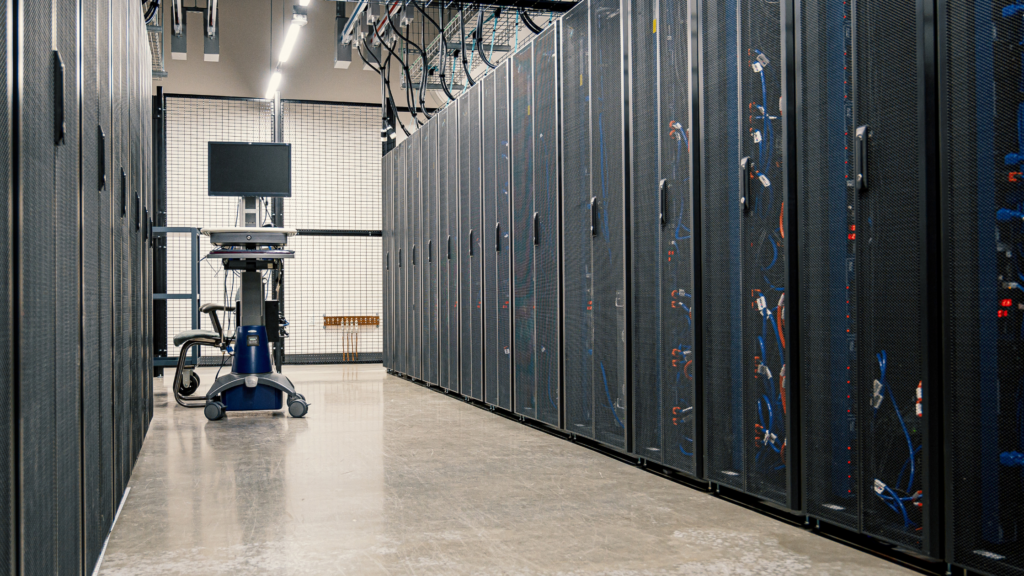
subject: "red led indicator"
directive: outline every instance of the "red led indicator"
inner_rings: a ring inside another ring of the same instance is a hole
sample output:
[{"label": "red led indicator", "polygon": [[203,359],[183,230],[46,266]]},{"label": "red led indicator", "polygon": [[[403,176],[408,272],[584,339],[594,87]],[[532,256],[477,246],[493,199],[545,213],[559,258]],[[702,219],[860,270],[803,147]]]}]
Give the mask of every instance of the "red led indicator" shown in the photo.
[{"label": "red led indicator", "polygon": [[852,240],[851,241],[856,239],[856,235],[855,233],[852,233],[848,234],[848,240]]},{"label": "red led indicator", "polygon": [[1011,307],[1013,303],[1011,299],[1007,298],[1008,299],[1002,299],[1000,303],[1000,306],[1006,308]]},{"label": "red led indicator", "polygon": [[1006,310],[999,310],[997,314],[999,318],[1003,318],[1008,317],[1008,311]]}]

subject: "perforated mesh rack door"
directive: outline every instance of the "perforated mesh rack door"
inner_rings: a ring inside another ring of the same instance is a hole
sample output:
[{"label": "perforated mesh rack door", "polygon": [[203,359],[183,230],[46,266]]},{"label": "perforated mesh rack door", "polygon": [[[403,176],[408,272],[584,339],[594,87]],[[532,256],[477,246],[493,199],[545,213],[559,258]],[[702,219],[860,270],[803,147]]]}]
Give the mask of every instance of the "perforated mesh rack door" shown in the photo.
[{"label": "perforated mesh rack door", "polygon": [[474,233],[471,239],[467,236],[467,241],[472,242],[472,256],[470,262],[471,281],[470,286],[470,300],[467,304],[471,316],[472,338],[472,388],[471,397],[483,401],[483,390],[485,366],[483,359],[483,270],[485,229],[483,219],[483,194],[481,189],[483,177],[481,157],[482,151],[482,109],[483,87],[480,83],[467,93],[470,106],[470,187],[469,207],[470,211],[470,225]]},{"label": "perforated mesh rack door", "polygon": [[512,331],[511,258],[512,249],[510,192],[511,188],[510,163],[511,154],[509,121],[510,115],[509,84],[510,64],[506,60],[496,70],[495,105],[495,146],[496,218],[500,248],[497,252],[496,274],[497,324],[495,328],[497,349],[493,372],[497,374],[497,406],[512,411]]},{"label": "perforated mesh rack door", "polygon": [[697,474],[695,457],[700,447],[697,441],[696,376],[694,314],[696,304],[692,260],[694,225],[693,201],[690,192],[690,153],[689,42],[688,3],[664,1],[657,4],[632,1],[630,20],[632,99],[631,131],[632,141],[631,197],[632,237],[633,406],[636,455],[652,461],[660,462],[691,475]]},{"label": "perforated mesh rack door", "polygon": [[[483,201],[483,221],[485,236],[483,241],[484,303],[484,333],[483,338],[485,361],[488,367],[496,367],[499,351],[497,337],[499,308],[497,294],[497,262],[499,255],[497,234],[498,224],[496,211],[498,190],[495,172],[500,152],[496,141],[495,80],[496,76],[492,73],[483,79],[482,108],[483,115],[482,119],[483,141],[482,153],[483,171],[482,187]],[[497,382],[498,374],[495,369],[487,369],[484,384],[484,401],[492,405],[497,405],[498,386]]]},{"label": "perforated mesh rack door", "polygon": [[407,153],[410,141],[406,140],[396,147],[395,166],[396,190],[396,212],[397,216],[396,233],[398,244],[399,263],[397,295],[397,313],[399,318],[398,335],[398,371],[408,375],[410,371],[408,349],[409,325],[409,293],[408,284],[411,267],[409,263],[408,228],[408,220],[409,204],[407,192]]},{"label": "perforated mesh rack door", "polygon": [[437,367],[438,361],[437,338],[438,265],[437,260],[438,235],[437,208],[437,121],[432,121],[424,127],[423,152],[423,206],[424,224],[423,233],[424,295],[423,312],[425,317],[423,330],[424,368],[424,381],[434,385],[438,383]]},{"label": "perforated mesh rack door", "polygon": [[449,294],[449,340],[448,344],[449,362],[449,390],[460,391],[461,371],[460,353],[461,321],[461,312],[459,308],[461,284],[460,279],[461,260],[460,211],[461,194],[460,196],[459,125],[458,108],[454,104],[447,107],[447,165],[448,227],[446,238],[450,237],[448,290]]},{"label": "perforated mesh rack door", "polygon": [[535,234],[534,192],[533,61],[533,47],[531,43],[512,56],[512,192],[513,249],[514,341],[514,386],[515,413],[534,419],[538,419],[536,375],[536,355],[534,269],[535,242],[539,240]]},{"label": "perforated mesh rack door", "polygon": [[593,320],[591,300],[593,276],[591,257],[589,208],[591,177],[590,69],[589,10],[585,3],[572,8],[561,20],[562,60],[561,99],[563,126],[562,157],[562,223],[564,320],[565,403],[566,431],[593,437],[593,402],[594,396],[591,327]]},{"label": "perforated mesh rack door", "polygon": [[947,475],[947,539],[950,561],[977,571],[1003,576],[1024,574],[1024,547],[1020,539],[1024,514],[1020,468],[1024,442],[1021,434],[1022,360],[1021,274],[1024,270],[1019,252],[1024,236],[1020,223],[1023,152],[1020,148],[1021,93],[1020,40],[1024,30],[1021,19],[1010,13],[1013,2],[971,2],[953,0],[946,2],[944,33],[940,40],[942,160],[944,246],[947,308],[945,371],[947,419],[944,425],[950,447]]},{"label": "perforated mesh rack door", "polygon": [[462,96],[457,102],[459,121],[458,139],[459,147],[459,261],[460,276],[459,283],[460,353],[460,392],[467,397],[473,397],[474,377],[473,368],[474,350],[478,343],[474,338],[471,312],[473,303],[472,280],[471,236],[477,232],[473,230],[472,203],[473,177],[476,171],[471,162],[472,134],[473,126],[471,100],[471,96]]},{"label": "perforated mesh rack door", "polygon": [[410,376],[422,380],[422,331],[422,302],[423,298],[422,281],[423,260],[422,255],[422,228],[421,167],[422,163],[421,142],[424,130],[420,129],[409,138],[407,165],[408,192],[409,202],[407,207],[409,222],[409,254],[410,258],[409,309],[410,319],[409,334]]},{"label": "perforated mesh rack door", "polygon": [[533,55],[534,63],[533,73],[535,109],[534,130],[536,166],[534,176],[535,210],[539,217],[539,234],[541,242],[535,246],[535,276],[537,357],[538,419],[553,425],[558,425],[561,410],[560,373],[560,309],[558,284],[560,255],[559,245],[560,201],[559,171],[558,62],[558,25],[547,27],[534,41]]},{"label": "perforated mesh rack door", "polygon": [[384,344],[382,350],[382,364],[387,369],[392,369],[390,334],[391,312],[390,305],[391,297],[390,242],[390,235],[392,228],[390,217],[390,180],[388,172],[391,159],[390,155],[384,155],[381,166],[382,214],[382,274],[383,290],[382,294],[383,306],[382,321],[384,333]]},{"label": "perforated mesh rack door", "polygon": [[438,135],[437,147],[438,189],[438,227],[439,231],[436,250],[438,267],[438,383],[442,388],[451,389],[452,385],[451,357],[453,353],[450,343],[452,327],[451,322],[451,286],[450,279],[452,272],[450,246],[452,216],[449,210],[449,198],[453,180],[450,176],[448,168],[449,145],[448,140],[449,107],[440,111],[437,116],[436,127]]},{"label": "perforated mesh rack door", "polygon": [[[16,422],[14,399],[15,367],[13,361],[15,343],[13,330],[14,314],[12,294],[12,251],[14,247],[13,211],[15,199],[12,193],[12,112],[9,104],[11,96],[8,88],[9,72],[5,66],[0,72],[0,128],[0,407],[0,486],[0,544],[0,572],[12,573],[16,571],[14,551],[17,539],[16,535],[14,489],[14,475],[16,471],[15,448],[12,441]],[[0,6],[0,39],[0,56],[5,62],[12,48],[8,43],[7,4],[3,2]]]}]

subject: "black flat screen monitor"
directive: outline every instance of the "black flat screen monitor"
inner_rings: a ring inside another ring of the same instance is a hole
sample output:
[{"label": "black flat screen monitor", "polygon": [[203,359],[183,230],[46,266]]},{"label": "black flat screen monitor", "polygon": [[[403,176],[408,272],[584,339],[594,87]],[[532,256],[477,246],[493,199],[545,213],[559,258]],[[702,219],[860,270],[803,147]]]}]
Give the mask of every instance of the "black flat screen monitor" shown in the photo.
[{"label": "black flat screen monitor", "polygon": [[291,197],[291,158],[290,143],[208,142],[208,195],[215,196],[272,197]]}]

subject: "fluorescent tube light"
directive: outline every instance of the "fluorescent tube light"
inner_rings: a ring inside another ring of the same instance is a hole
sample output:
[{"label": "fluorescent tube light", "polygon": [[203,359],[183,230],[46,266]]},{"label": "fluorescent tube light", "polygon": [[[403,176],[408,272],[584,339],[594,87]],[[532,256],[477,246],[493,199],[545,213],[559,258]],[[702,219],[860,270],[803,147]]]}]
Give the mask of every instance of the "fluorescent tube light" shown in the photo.
[{"label": "fluorescent tube light", "polygon": [[299,31],[301,27],[296,22],[292,22],[285,37],[279,58],[279,62],[283,63],[288,61],[296,42]]},{"label": "fluorescent tube light", "polygon": [[266,99],[273,99],[277,91],[281,81],[282,77],[280,72],[275,71],[271,77],[266,95]]}]

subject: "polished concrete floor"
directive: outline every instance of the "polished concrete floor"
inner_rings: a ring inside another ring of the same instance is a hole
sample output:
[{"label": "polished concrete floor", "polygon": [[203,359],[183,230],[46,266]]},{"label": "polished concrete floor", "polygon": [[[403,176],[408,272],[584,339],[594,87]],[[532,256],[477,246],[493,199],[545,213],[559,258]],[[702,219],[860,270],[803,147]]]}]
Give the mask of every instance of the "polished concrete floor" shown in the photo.
[{"label": "polished concrete floor", "polygon": [[[615,575],[788,574],[884,575],[910,573],[896,565],[692,489],[658,477],[592,451],[386,374],[379,365],[287,367],[285,371],[312,403],[307,419],[292,419],[280,414],[230,415],[226,420],[208,423],[200,410],[177,407],[159,378],[156,415],[130,483],[131,490],[110,539],[101,574],[485,574]],[[203,369],[204,390],[213,373]]]}]

